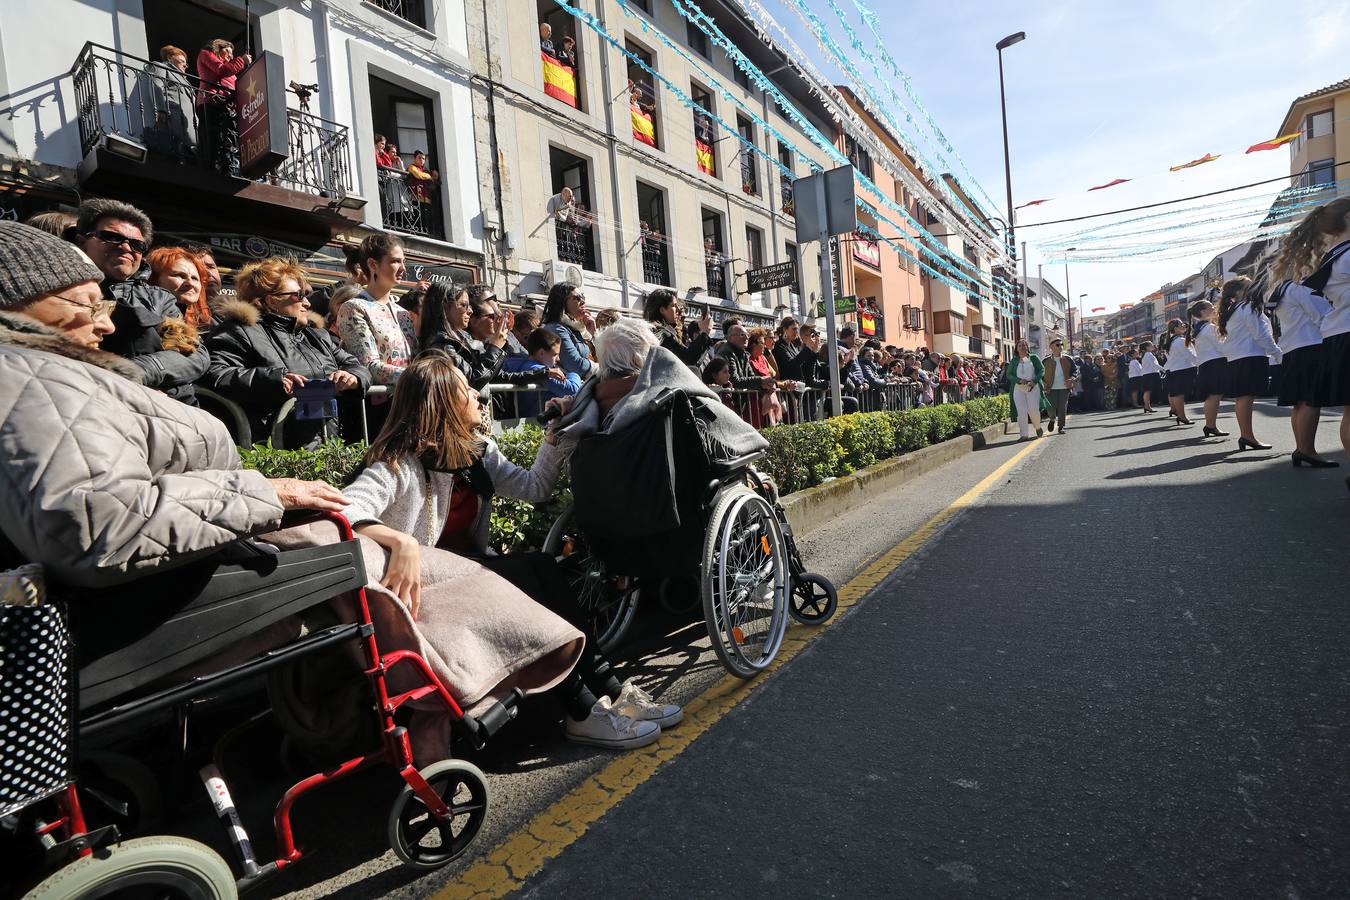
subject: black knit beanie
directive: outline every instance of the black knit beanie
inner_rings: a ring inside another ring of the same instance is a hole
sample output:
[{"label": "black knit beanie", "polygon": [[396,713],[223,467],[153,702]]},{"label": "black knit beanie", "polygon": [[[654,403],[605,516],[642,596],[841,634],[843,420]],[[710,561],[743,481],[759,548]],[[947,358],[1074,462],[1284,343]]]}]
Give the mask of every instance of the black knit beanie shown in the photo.
[{"label": "black knit beanie", "polygon": [[42,230],[16,222],[0,221],[0,309],[13,309],[40,295],[88,281],[102,282],[104,274],[73,245]]}]

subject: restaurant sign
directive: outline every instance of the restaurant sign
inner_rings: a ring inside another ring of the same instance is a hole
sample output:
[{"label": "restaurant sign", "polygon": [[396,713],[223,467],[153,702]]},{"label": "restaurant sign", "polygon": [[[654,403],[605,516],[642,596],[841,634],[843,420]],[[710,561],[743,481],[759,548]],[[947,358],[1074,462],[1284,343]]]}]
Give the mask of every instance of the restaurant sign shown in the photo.
[{"label": "restaurant sign", "polygon": [[245,176],[256,177],[269,173],[288,157],[288,127],[284,62],[281,56],[266,50],[237,77],[235,98],[238,124],[240,172]]},{"label": "restaurant sign", "polygon": [[748,292],[753,293],[794,285],[797,281],[796,269],[793,260],[749,270],[747,274]]}]

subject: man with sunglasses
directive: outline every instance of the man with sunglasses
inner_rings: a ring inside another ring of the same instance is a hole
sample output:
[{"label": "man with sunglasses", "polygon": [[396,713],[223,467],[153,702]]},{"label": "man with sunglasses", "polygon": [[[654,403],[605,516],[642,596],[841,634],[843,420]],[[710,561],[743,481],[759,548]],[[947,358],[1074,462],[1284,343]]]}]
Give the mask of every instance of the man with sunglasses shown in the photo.
[{"label": "man with sunglasses", "polygon": [[111,317],[116,330],[104,340],[102,348],[132,360],[142,370],[144,383],[184,402],[196,405],[193,384],[207,372],[210,357],[183,316],[172,293],[148,284],[148,269],[143,267],[143,258],[153,236],[153,225],[146,214],[134,206],[110,199],[93,199],[80,204],[73,241],[105,276],[102,285],[103,297],[118,302]]}]

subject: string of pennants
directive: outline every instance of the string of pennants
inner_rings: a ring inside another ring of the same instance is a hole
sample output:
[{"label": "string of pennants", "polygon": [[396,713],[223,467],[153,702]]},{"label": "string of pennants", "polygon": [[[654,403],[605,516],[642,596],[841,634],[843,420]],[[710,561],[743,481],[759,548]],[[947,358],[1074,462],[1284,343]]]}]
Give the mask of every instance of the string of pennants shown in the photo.
[{"label": "string of pennants", "polygon": [[[1295,132],[1251,145],[1244,153],[1248,154],[1277,149],[1297,139],[1302,132]],[[1169,172],[1174,173],[1218,160],[1224,155],[1207,153],[1202,157],[1170,167]],[[1117,178],[1103,184],[1088,188],[1086,192],[1100,191],[1133,181],[1133,178]],[[1027,202],[1015,208],[1020,209],[1038,206],[1052,201],[1057,198],[1044,198]]]}]

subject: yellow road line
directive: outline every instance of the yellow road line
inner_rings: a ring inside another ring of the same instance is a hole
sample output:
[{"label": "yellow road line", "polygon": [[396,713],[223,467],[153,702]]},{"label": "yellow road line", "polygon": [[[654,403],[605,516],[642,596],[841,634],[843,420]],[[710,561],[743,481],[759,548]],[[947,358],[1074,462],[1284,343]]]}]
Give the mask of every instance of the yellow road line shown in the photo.
[{"label": "yellow road line", "polygon": [[[530,822],[459,875],[456,880],[433,895],[434,900],[492,900],[506,896],[582,836],[591,825],[697,739],[760,684],[762,676],[748,681],[727,675],[687,705],[682,723],[648,748],[622,754],[537,815]],[[1038,445],[1033,441],[862,571],[839,590],[839,613],[856,604],[926,543],[942,527],[981,496]],[[790,629],[774,662],[766,671],[766,676],[788,662],[841,616],[838,612],[830,622],[821,627],[799,626]]]}]

